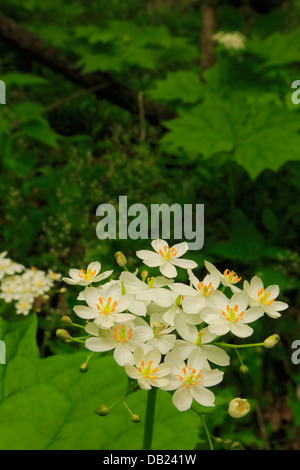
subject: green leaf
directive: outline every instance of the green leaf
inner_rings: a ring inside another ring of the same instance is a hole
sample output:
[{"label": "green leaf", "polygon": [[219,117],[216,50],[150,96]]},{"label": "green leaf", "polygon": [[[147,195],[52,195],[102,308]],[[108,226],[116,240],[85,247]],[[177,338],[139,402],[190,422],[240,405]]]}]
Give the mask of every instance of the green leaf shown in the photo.
[{"label": "green leaf", "polygon": [[21,132],[26,135],[44,144],[52,147],[57,148],[57,134],[53,132],[47,121],[41,118],[37,118],[35,119],[29,120],[23,123],[21,127]]},{"label": "green leaf", "polygon": [[165,126],[171,131],[160,140],[166,151],[171,152],[181,147],[191,159],[198,155],[208,158],[222,152],[229,152],[233,159],[246,170],[253,180],[266,168],[276,172],[286,161],[300,160],[299,148],[300,144],[300,115],[275,105],[270,96],[267,100],[265,94],[261,101],[252,96],[244,97],[239,93],[231,93],[230,100],[208,95],[203,104],[192,107],[189,111],[181,111],[179,118],[166,122]]},{"label": "green leaf", "polygon": [[0,76],[2,81],[3,80],[5,82],[7,86],[13,85],[18,87],[33,86],[42,84],[43,85],[48,83],[48,80],[39,76],[17,72],[11,72]]},{"label": "green leaf", "polygon": [[300,51],[299,47],[300,33],[299,29],[295,29],[287,34],[283,34],[276,32],[272,34],[262,41],[260,37],[256,36],[251,39],[248,43],[247,49],[251,52],[263,58],[265,61],[259,68],[274,66],[283,66],[290,63],[299,62],[300,58]]},{"label": "green leaf", "polygon": [[241,210],[237,209],[234,213],[233,219],[233,223],[230,240],[227,242],[221,242],[212,249],[213,253],[228,259],[235,260],[242,260],[245,262],[249,262],[260,259],[263,253],[264,243],[262,235],[245,215]]},{"label": "green leaf", "polygon": [[[128,412],[121,403],[111,410],[107,417],[97,416],[94,411],[100,403],[104,403],[109,405],[118,400],[126,389],[127,379],[124,370],[115,363],[112,356],[97,357],[91,359],[89,371],[83,375],[79,370],[79,365],[86,359],[87,351],[53,356],[43,359],[39,358],[36,343],[37,320],[34,314],[17,322],[6,322],[0,318],[0,338],[5,341],[7,353],[6,365],[0,365],[0,449],[6,450],[29,449],[73,449],[77,450],[94,449],[140,449],[142,444],[143,424],[147,392],[139,391],[130,395],[126,400],[129,407],[141,416],[141,424],[134,424],[130,421]],[[198,439],[198,417],[191,411],[181,413],[173,406],[169,393],[159,391],[157,402],[153,449],[194,449]]]},{"label": "green leaf", "polygon": [[180,71],[168,73],[165,79],[156,81],[154,89],[146,91],[146,93],[150,99],[161,101],[168,101],[179,100],[185,103],[196,103],[203,95],[203,85],[200,81],[198,74],[192,71]]}]

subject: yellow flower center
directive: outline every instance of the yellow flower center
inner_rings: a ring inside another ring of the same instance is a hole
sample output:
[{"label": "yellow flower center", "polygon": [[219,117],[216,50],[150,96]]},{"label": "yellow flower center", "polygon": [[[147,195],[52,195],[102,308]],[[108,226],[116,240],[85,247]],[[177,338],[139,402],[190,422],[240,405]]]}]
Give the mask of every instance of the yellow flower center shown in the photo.
[{"label": "yellow flower center", "polygon": [[131,339],[132,335],[132,328],[129,328],[128,331],[126,325],[120,325],[122,326],[118,326],[114,327],[114,333],[113,338],[122,343],[126,342],[127,340]]},{"label": "yellow flower center", "polygon": [[152,363],[153,362],[152,360],[148,361],[147,365],[145,367],[145,361],[143,360],[142,359],[140,367],[138,368],[139,372],[143,374],[144,378],[149,378],[153,380],[157,379],[158,378],[154,375],[158,370],[158,368],[155,368],[151,369]]},{"label": "yellow flower center", "polygon": [[197,288],[201,293],[203,296],[207,297],[211,295],[214,290],[214,286],[213,288],[212,283],[211,281],[208,285],[205,285],[202,281],[198,284]]},{"label": "yellow flower center", "polygon": [[86,272],[86,271],[82,269],[80,271],[78,274],[80,278],[87,280],[89,280],[95,276],[96,272],[96,270],[92,271],[90,267],[87,273]]},{"label": "yellow flower center", "polygon": [[258,290],[258,295],[260,303],[268,306],[272,304],[273,303],[275,299],[267,299],[270,297],[271,293],[268,293],[265,291],[266,290],[262,288]]},{"label": "yellow flower center", "polygon": [[244,311],[243,311],[237,315],[238,309],[238,305],[235,305],[234,308],[230,308],[230,307],[228,304],[226,309],[228,313],[224,312],[221,308],[220,310],[223,316],[225,316],[226,320],[236,323],[241,319],[243,318]]},{"label": "yellow flower center", "polygon": [[168,260],[173,257],[178,253],[173,247],[171,248],[167,247],[169,246],[164,246],[162,250],[161,248],[158,252],[161,256],[167,260]]},{"label": "yellow flower center", "polygon": [[242,278],[237,275],[234,271],[229,271],[231,270],[227,269],[224,271],[224,275],[226,279],[229,283],[234,284],[240,281]]},{"label": "yellow flower center", "polygon": [[98,302],[95,304],[100,314],[109,315],[114,312],[115,308],[117,304],[117,301],[114,301],[111,306],[111,302],[112,300],[110,296],[106,301],[106,298],[102,297],[99,297]]},{"label": "yellow flower center", "polygon": [[203,378],[200,370],[199,369],[198,374],[195,369],[188,365],[181,370],[182,375],[176,375],[180,380],[182,383],[181,387],[186,387],[191,388],[202,382]]}]

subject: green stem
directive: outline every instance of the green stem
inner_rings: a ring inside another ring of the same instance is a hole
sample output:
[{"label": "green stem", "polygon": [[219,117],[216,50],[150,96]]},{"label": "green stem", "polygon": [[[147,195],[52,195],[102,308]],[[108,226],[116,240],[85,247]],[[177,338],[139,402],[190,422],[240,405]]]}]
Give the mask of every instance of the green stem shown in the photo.
[{"label": "green stem", "polygon": [[144,430],[143,445],[142,450],[151,450],[152,441],[153,435],[154,417],[155,413],[156,395],[157,390],[156,387],[152,387],[147,393],[147,404],[145,421]]},{"label": "green stem", "polygon": [[260,346],[264,346],[264,343],[256,343],[248,344],[238,345],[225,343],[215,342],[212,344],[217,345],[223,347],[227,347],[236,349],[239,348],[256,347]]},{"label": "green stem", "polygon": [[206,434],[210,449],[210,450],[214,450],[210,433],[205,422],[205,420],[202,414],[199,414],[199,415],[201,422]]},{"label": "green stem", "polygon": [[238,349],[235,348],[235,351],[241,366],[244,366],[244,364],[240,354],[238,350]]}]

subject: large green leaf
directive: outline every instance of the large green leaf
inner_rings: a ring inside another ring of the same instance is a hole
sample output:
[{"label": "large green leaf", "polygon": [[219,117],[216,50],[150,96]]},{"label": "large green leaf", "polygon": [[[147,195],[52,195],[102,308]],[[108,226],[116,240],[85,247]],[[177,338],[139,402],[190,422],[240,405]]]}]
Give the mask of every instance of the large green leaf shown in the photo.
[{"label": "large green leaf", "polygon": [[[111,404],[121,397],[126,387],[127,380],[124,370],[116,364],[111,356],[99,357],[91,361],[90,370],[84,375],[79,370],[79,365],[85,360],[86,352],[53,356],[40,360],[36,343],[37,319],[33,315],[19,322],[6,322],[0,318],[0,338],[4,340],[7,348],[7,365],[0,365],[0,449],[102,449],[111,450],[140,449],[142,444],[143,422],[147,392],[140,391],[130,395],[126,401],[130,408],[141,416],[142,422],[134,425],[130,420],[128,412],[122,404],[111,410],[108,416],[100,417],[93,412],[100,403]],[[171,396],[166,392],[159,391],[157,402],[153,449],[193,449],[198,441],[198,417],[191,411],[181,413],[171,404]]]},{"label": "large green leaf", "polygon": [[287,161],[300,160],[299,150],[300,146],[300,118],[299,114],[275,105],[271,96],[252,96],[244,97],[239,93],[232,93],[227,100],[209,95],[203,104],[194,106],[188,111],[182,111],[179,117],[164,124],[170,131],[162,138],[161,142],[166,150],[171,153],[181,147],[190,158],[201,155],[205,158],[209,158],[221,152],[229,152],[231,157],[248,172],[253,180],[265,169],[276,171]]},{"label": "large green leaf", "polygon": [[196,103],[203,95],[203,85],[199,79],[199,75],[191,70],[180,71],[168,73],[165,79],[156,81],[155,88],[146,92],[150,99],[161,101],[174,101],[178,100],[184,103]]}]

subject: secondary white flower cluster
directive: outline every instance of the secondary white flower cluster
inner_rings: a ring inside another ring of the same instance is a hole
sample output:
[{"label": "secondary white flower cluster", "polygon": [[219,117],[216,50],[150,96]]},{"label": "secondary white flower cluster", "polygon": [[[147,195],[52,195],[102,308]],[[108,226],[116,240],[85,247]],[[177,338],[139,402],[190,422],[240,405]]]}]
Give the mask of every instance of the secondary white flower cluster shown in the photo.
[{"label": "secondary white flower cluster", "polygon": [[246,38],[245,37],[242,33],[238,32],[228,32],[226,33],[222,31],[220,31],[214,35],[213,39],[220,44],[224,45],[225,49],[230,49],[241,50],[245,48],[245,42]]},{"label": "secondary white flower cluster", "polygon": [[[215,396],[208,388],[222,382],[223,372],[211,366],[229,366],[230,358],[223,348],[213,343],[221,336],[230,332],[241,339],[253,334],[253,329],[248,325],[265,314],[276,319],[288,305],[275,299],[279,293],[279,286],[270,286],[265,289],[260,278],[254,277],[250,283],[245,280],[243,290],[236,285],[242,280],[236,273],[228,269],[223,274],[212,264],[206,261],[207,274],[200,281],[191,270],[198,265],[193,261],[179,258],[186,252],[188,247],[185,242],[170,247],[165,240],[153,240],[152,245],[154,251],[142,250],[136,253],[149,268],[158,267],[163,274],[155,277],[144,274],[141,280],[136,273],[123,271],[117,280],[110,280],[95,287],[91,283],[103,281],[111,276],[112,271],[107,271],[100,274],[101,266],[100,262],[93,262],[84,270],[70,269],[70,278],[62,278],[68,283],[84,286],[77,299],[85,303],[74,307],[77,316],[87,321],[85,329],[89,336],[85,341],[86,348],[92,351],[102,352],[112,350],[116,362],[124,368],[129,377],[137,380],[140,387],[145,390],[155,387],[169,391],[174,391],[172,399],[175,406],[181,411],[189,409],[194,399],[203,406],[214,406]],[[173,282],[177,272],[176,266],[187,269],[189,285]],[[226,290],[229,297],[218,289]]]},{"label": "secondary white flower cluster", "polygon": [[44,295],[53,287],[54,283],[60,279],[61,275],[50,270],[46,273],[36,268],[27,269],[22,265],[13,261],[6,257],[7,252],[0,253],[0,299],[3,299],[7,303],[15,301],[16,314],[28,315],[32,309],[34,301],[39,296]]}]

